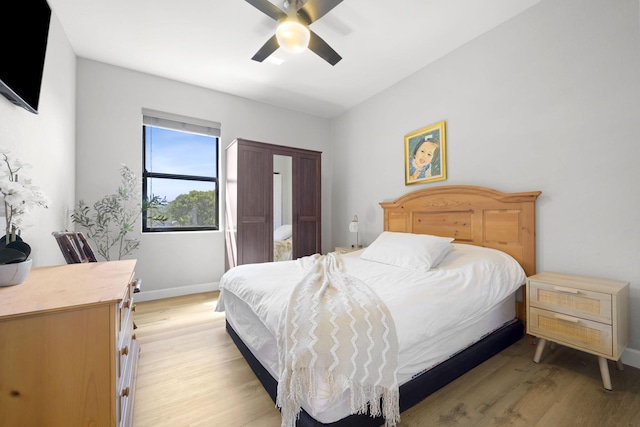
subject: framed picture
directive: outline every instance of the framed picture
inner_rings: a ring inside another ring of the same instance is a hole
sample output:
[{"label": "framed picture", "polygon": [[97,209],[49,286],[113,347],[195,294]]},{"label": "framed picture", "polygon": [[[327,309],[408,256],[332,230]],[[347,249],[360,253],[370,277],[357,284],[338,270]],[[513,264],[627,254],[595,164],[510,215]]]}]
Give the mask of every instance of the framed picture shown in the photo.
[{"label": "framed picture", "polygon": [[437,123],[407,134],[404,138],[405,150],[405,185],[444,180],[446,179],[446,153],[445,122],[442,121]]}]

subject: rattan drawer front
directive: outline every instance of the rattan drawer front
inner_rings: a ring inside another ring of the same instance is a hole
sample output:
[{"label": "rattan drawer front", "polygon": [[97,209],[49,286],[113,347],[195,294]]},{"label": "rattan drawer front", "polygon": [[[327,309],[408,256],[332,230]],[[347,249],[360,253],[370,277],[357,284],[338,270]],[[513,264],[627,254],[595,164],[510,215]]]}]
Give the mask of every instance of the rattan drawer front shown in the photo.
[{"label": "rattan drawer front", "polygon": [[612,326],[584,319],[530,307],[530,316],[528,320],[531,334],[538,336],[544,336],[552,341],[556,341],[561,344],[565,343],[585,350],[592,353],[610,357],[613,353],[613,345]]},{"label": "rattan drawer front", "polygon": [[530,281],[529,285],[529,289],[530,306],[537,307],[562,313],[572,316],[593,320],[599,322],[610,324],[612,323],[612,300],[611,295],[602,293],[563,287],[541,282]]}]

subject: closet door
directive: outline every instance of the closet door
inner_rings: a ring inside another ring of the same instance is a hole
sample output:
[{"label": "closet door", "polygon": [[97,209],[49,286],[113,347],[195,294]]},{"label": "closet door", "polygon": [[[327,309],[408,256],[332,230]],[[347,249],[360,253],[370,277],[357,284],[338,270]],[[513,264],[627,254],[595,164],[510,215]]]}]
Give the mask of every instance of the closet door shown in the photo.
[{"label": "closet door", "polygon": [[238,169],[237,200],[238,206],[237,219],[238,223],[237,240],[238,264],[257,263],[271,261],[273,254],[273,232],[272,218],[273,202],[272,198],[273,182],[272,176],[273,162],[271,151],[267,146],[238,140]]},{"label": "closet door", "polygon": [[293,164],[293,191],[294,195],[293,204],[294,224],[293,231],[294,245],[293,256],[297,258],[321,252],[321,153],[300,151],[295,153]]}]

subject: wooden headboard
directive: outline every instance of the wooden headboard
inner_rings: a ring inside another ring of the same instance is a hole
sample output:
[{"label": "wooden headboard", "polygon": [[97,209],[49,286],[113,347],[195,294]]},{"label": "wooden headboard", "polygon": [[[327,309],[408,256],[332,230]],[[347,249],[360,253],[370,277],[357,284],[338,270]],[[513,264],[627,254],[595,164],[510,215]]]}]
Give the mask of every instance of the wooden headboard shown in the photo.
[{"label": "wooden headboard", "polygon": [[392,202],[384,202],[380,203],[384,211],[384,231],[393,231],[435,235],[455,238],[454,242],[477,245],[497,249],[507,253],[520,263],[528,276],[535,274],[536,270],[535,253],[535,202],[541,191],[506,193],[484,187],[472,186],[439,186],[414,191],[404,195]]}]

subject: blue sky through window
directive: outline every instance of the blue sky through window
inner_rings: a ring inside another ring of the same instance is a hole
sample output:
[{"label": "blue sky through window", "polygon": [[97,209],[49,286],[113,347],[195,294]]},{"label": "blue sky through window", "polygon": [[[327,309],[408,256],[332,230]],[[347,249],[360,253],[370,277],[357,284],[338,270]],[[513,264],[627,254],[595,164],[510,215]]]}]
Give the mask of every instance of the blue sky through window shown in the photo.
[{"label": "blue sky through window", "polygon": [[[212,177],[216,177],[217,166],[217,138],[210,136],[178,131],[157,127],[145,126],[145,157],[145,165],[149,172]],[[157,196],[166,197],[168,202],[174,200],[178,195],[187,193],[192,190],[204,191],[215,190],[215,183],[209,182],[180,181],[155,178],[149,181],[148,193]]]}]

